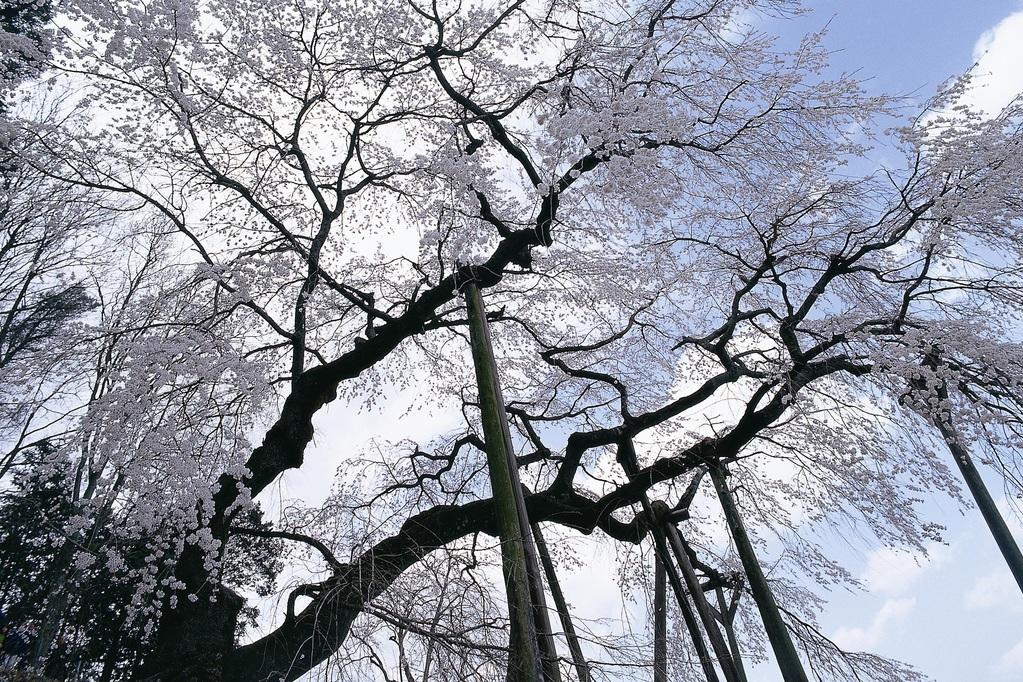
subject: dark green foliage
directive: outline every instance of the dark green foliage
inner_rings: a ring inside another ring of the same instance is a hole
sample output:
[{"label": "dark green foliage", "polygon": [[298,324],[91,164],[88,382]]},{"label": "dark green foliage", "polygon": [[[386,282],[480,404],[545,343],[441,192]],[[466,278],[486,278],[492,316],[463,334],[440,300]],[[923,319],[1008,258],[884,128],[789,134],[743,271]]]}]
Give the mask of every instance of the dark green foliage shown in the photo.
[{"label": "dark green foliage", "polygon": [[[52,16],[52,6],[50,0],[4,0],[0,9],[0,29],[5,33],[27,38],[32,47],[31,51],[21,50],[13,50],[6,52],[0,62],[0,90],[30,75],[39,65],[39,58],[48,52],[48,43],[43,28]],[[0,99],[0,114],[4,113],[4,103]]]},{"label": "dark green foliage", "polygon": [[46,0],[7,0],[0,9],[0,26],[6,32],[24,35],[34,38],[38,38],[40,25],[46,22],[50,18],[52,11],[51,3]]},{"label": "dark green foliage", "polygon": [[[45,656],[45,677],[51,679],[137,680],[141,653],[146,650],[144,620],[133,616],[131,605],[135,586],[122,571],[111,572],[102,560],[86,568],[75,568],[73,557],[82,546],[95,551],[118,541],[117,552],[132,566],[142,566],[146,556],[145,542],[126,545],[100,523],[69,539],[64,529],[75,508],[67,492],[71,489],[66,469],[46,478],[18,477],[13,488],[0,495],[0,605],[10,627],[22,633],[31,649],[47,610],[57,609],[59,625],[49,652]],[[269,594],[281,566],[282,542],[274,539],[239,537],[231,539],[224,565],[224,582],[235,590]],[[245,514],[248,525],[264,527],[257,508]],[[257,610],[245,609],[242,627],[255,621]],[[25,656],[20,663],[23,668],[29,659]]]},{"label": "dark green foliage", "polygon": [[[84,570],[74,569],[71,561],[75,548],[62,531],[73,510],[65,473],[61,472],[46,478],[18,478],[14,487],[0,498],[0,603],[12,627],[20,629],[31,647],[46,609],[58,609],[59,629],[45,667],[47,678],[62,679],[90,671],[86,677],[105,680],[130,678],[134,663],[131,652],[141,644],[142,632],[137,623],[130,623],[127,609],[131,596],[131,586],[115,579],[101,564]],[[97,546],[105,540],[102,529],[96,529],[89,545]]]},{"label": "dark green foliage", "polygon": [[[283,568],[282,556],[284,551],[284,541],[276,538],[264,538],[239,534],[230,536],[224,559],[224,573],[227,586],[237,591],[245,590],[254,592],[264,598],[273,594],[277,576]],[[241,526],[263,530],[272,530],[272,524],[261,522],[262,513],[257,506],[240,515],[236,523]],[[249,626],[255,625],[259,610],[252,607],[243,607],[237,623],[236,636],[240,638]]]}]

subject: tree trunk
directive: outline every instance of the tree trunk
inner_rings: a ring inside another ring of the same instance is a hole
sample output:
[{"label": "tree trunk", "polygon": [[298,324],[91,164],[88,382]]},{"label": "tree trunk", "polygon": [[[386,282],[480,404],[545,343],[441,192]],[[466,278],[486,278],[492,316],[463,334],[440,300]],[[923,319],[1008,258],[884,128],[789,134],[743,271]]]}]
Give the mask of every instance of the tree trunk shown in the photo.
[{"label": "tree trunk", "polygon": [[728,526],[745,570],[752,595],[760,613],[770,642],[785,682],[808,682],[806,674],[784,622],[771,590],[757,558],[725,478],[727,474],[723,464],[711,466],[709,472],[722,506]]},{"label": "tree trunk", "polygon": [[70,540],[65,540],[48,572],[53,578],[49,596],[42,608],[42,619],[37,631],[35,640],[30,651],[27,662],[28,667],[35,669],[43,668],[60,627],[64,613],[68,605],[67,584],[75,547]]},{"label": "tree trunk", "polygon": [[[198,598],[193,602],[184,595],[179,596],[176,608],[164,608],[159,625],[158,636],[152,650],[143,663],[142,672],[143,679],[153,682],[217,682],[223,676],[223,661],[234,645],[234,636],[238,615],[244,603],[243,598],[225,587],[214,588],[207,584],[204,589],[194,590]],[[206,576],[201,556],[202,550],[190,544],[182,554],[176,575],[188,577],[186,589],[193,590],[199,576]],[[215,602],[210,601],[211,589],[217,589]]]},{"label": "tree trunk", "polygon": [[511,626],[508,681],[534,682],[541,679],[547,682],[560,682],[560,672],[547,612],[540,576],[513,449],[489,331],[480,291],[474,282],[468,282],[465,297],[468,310],[471,346],[476,374],[492,491],[498,519],[502,551],[502,563],[508,600]]},{"label": "tree trunk", "polygon": [[120,645],[123,634],[124,626],[127,619],[127,612],[119,619],[115,637],[103,659],[103,665],[98,682],[111,682],[116,668],[117,659],[121,651]]}]

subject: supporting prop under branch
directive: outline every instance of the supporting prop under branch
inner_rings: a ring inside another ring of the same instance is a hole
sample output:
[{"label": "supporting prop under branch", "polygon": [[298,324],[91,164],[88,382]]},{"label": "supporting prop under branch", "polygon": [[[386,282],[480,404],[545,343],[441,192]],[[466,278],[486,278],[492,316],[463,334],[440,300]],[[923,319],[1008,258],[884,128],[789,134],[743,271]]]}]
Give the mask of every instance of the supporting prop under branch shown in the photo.
[{"label": "supporting prop under branch", "polygon": [[534,522],[532,529],[540,561],[565,635],[579,682],[591,682],[589,665],[583,654],[577,633],[552,560],[540,524]]},{"label": "supporting prop under branch", "polygon": [[[685,623],[690,635],[707,682],[718,682],[718,676],[695,615],[689,602],[683,583],[672,561],[664,530],[657,520],[648,497],[644,493],[640,498],[640,502],[655,541],[655,551],[660,558],[670,584],[674,592]],[[629,479],[633,480],[639,472],[634,446],[630,438],[623,438],[618,444],[618,459]]]},{"label": "supporting prop under branch", "polygon": [[653,511],[657,519],[662,523],[669,546],[674,554],[682,576],[721,668],[728,682],[743,682],[735,664],[730,651],[719,628],[712,609],[707,601],[678,529],[669,517],[670,510],[662,501],[654,501]]},{"label": "supporting prop under branch", "polygon": [[667,620],[666,587],[666,573],[664,564],[661,560],[659,553],[655,552],[654,622],[654,669],[653,682],[667,682]]},{"label": "supporting prop under branch", "polygon": [[508,682],[560,682],[560,672],[531,530],[513,449],[494,355],[489,327],[479,289],[471,280],[465,286],[465,296],[468,312],[471,348],[477,380],[487,459],[502,551],[502,565],[509,608],[509,619],[511,623]]},{"label": "supporting prop under branch", "polygon": [[809,682],[769,585],[759,563],[726,479],[728,474],[724,465],[716,462],[710,465],[709,472],[724,512],[725,518],[747,577],[751,593],[760,613],[779,668],[785,682]]}]

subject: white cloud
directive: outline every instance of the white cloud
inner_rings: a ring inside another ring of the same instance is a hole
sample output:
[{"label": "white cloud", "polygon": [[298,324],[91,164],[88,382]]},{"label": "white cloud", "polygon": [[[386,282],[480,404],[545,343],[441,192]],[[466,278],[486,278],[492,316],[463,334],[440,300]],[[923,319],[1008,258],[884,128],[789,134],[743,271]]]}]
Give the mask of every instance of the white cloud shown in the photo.
[{"label": "white cloud", "polygon": [[997,503],[998,508],[1011,533],[1017,538],[1023,538],[1023,522],[1020,517],[1021,510],[1019,504],[1004,496],[1002,496]]},{"label": "white cloud", "polygon": [[892,596],[904,594],[929,570],[938,567],[946,561],[949,551],[947,547],[937,544],[931,544],[928,548],[928,557],[921,557],[909,552],[888,547],[882,547],[868,552],[866,566],[860,577],[869,591]]},{"label": "white cloud", "polygon": [[904,621],[916,606],[916,598],[899,598],[887,600],[875,615],[869,626],[863,627],[842,627],[836,631],[833,639],[842,648],[851,651],[867,651],[873,649],[883,640],[889,638],[892,627]]},{"label": "white cloud", "polygon": [[972,587],[964,595],[964,607],[973,610],[996,607],[1000,609],[1010,608],[1016,611],[1023,610],[1023,599],[1021,599],[1019,589],[1008,570],[1001,569],[986,575],[977,577]]},{"label": "white cloud", "polygon": [[1009,15],[992,28],[984,32],[976,42],[973,51],[973,57],[976,63],[974,71],[976,79],[969,96],[970,102],[979,110],[989,115],[994,115],[1000,110],[1016,95],[1023,91],[1023,37],[1023,10]]},{"label": "white cloud", "polygon": [[1023,639],[1022,639],[1000,657],[995,666],[995,671],[997,674],[1007,676],[1006,679],[1014,679],[1018,680],[1023,674]]}]

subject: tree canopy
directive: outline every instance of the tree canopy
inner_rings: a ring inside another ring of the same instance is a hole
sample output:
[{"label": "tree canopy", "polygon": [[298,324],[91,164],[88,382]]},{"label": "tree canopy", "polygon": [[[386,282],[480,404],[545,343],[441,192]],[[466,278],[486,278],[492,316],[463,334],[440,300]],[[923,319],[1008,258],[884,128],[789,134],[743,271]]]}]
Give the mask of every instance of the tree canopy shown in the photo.
[{"label": "tree canopy", "polygon": [[[563,539],[584,536],[616,553],[623,600],[645,605],[653,598],[655,552],[679,598],[667,606],[670,679],[743,679],[730,657],[759,660],[790,638],[795,661],[819,680],[915,680],[913,668],[868,652],[843,652],[817,628],[827,590],[856,582],[821,540],[821,529],[922,552],[942,534],[923,503],[941,497],[965,503],[963,485],[986,510],[976,460],[1019,495],[1023,359],[1020,343],[1023,99],[990,116],[967,107],[968,75],[950,83],[919,112],[831,70],[818,34],[787,51],[744,17],[801,12],[790,0],[285,2],[77,0],[29,9],[50,26],[43,75],[14,89],[0,129],[3,153],[14,160],[0,196],[0,407],[5,495],[0,505],[0,607],[31,636],[26,664],[65,679],[292,680],[316,670],[333,679],[499,679],[510,670],[508,604],[500,584],[502,517],[488,474],[485,398],[470,355],[468,289],[481,290],[515,465],[554,608],[563,678],[649,679],[655,666],[650,628],[588,625],[580,648],[556,592],[556,570],[579,560]],[[401,418],[368,450],[317,438],[338,414],[371,411],[398,391],[410,398],[409,415],[439,415],[429,437],[410,436]],[[334,457],[339,476],[325,500],[275,494],[275,484],[309,457]]]}]

